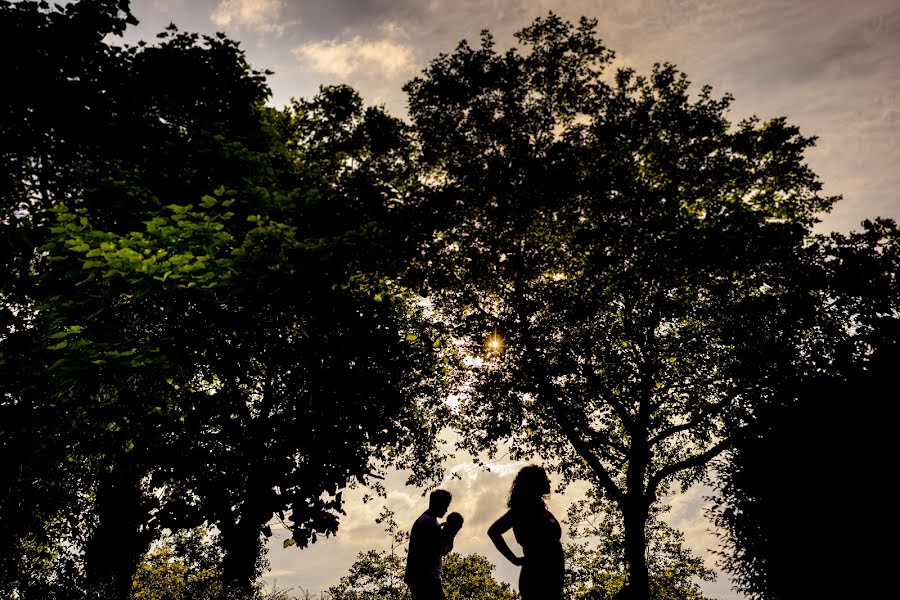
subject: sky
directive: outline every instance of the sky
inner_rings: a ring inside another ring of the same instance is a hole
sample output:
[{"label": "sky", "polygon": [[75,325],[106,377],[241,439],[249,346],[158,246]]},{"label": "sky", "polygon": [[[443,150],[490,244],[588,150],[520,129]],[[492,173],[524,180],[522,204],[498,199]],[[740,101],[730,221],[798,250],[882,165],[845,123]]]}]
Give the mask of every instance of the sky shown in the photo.
[{"label": "sky", "polygon": [[[514,44],[513,33],[550,10],[572,21],[583,15],[599,19],[598,34],[617,55],[617,63],[647,74],[654,62],[672,62],[687,75],[696,90],[708,83],[717,97],[729,91],[735,98],[730,115],[734,122],[754,114],[765,120],[783,115],[805,135],[818,135],[818,145],[807,154],[808,163],[824,182],[824,193],[844,195],[831,213],[823,216],[820,231],[849,231],[871,216],[900,217],[900,1],[888,0],[423,0],[136,0],[131,5],[141,24],[127,32],[126,41],[149,40],[171,21],[185,31],[224,32],[241,42],[254,68],[271,70],[272,105],[282,106],[293,97],[312,97],[321,84],[348,83],[357,88],[369,104],[382,104],[393,114],[404,117],[406,108],[402,86],[441,52],[450,52],[462,38],[476,43],[482,29],[492,30],[499,50]],[[304,550],[280,548],[286,532],[278,532],[270,545],[272,570],[266,580],[277,579],[279,587],[299,587],[316,592],[338,582],[360,550],[386,547],[389,539],[373,521],[385,504],[396,512],[399,523],[409,525],[426,506],[420,490],[404,487],[401,472],[387,478],[388,497],[363,504],[361,491],[350,492],[339,535]],[[504,498],[518,464],[500,461],[489,473],[472,467],[471,457],[459,456],[446,466],[461,476],[444,484],[455,496],[453,507],[468,518],[455,547],[463,553],[480,552],[498,565],[497,576],[514,583],[517,571],[493,549],[484,531],[503,510]],[[688,544],[714,564],[710,550],[718,545],[703,514],[705,488],[694,488],[674,498],[668,521],[685,532]],[[717,583],[704,586],[706,593],[722,600],[739,599],[723,574]],[[565,515],[567,504],[583,490],[576,488],[551,497],[550,508],[559,518]]]}]

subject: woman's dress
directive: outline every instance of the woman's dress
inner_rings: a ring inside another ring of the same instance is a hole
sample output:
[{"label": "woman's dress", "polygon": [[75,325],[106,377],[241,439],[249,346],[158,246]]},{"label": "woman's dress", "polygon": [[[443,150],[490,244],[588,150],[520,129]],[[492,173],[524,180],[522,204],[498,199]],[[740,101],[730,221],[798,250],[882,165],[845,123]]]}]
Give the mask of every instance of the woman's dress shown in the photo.
[{"label": "woman's dress", "polygon": [[524,558],[519,583],[522,600],[562,600],[564,581],[564,555],[561,543],[561,526],[554,516],[542,506],[533,508],[513,510],[513,530],[516,540],[523,547]]}]

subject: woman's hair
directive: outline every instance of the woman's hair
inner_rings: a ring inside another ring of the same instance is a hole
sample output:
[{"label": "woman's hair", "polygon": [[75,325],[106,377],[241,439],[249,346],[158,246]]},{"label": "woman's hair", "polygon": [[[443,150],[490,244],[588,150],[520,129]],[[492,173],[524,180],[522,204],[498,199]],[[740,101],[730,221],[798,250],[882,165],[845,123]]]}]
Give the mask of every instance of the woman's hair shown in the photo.
[{"label": "woman's hair", "polygon": [[544,497],[548,492],[549,480],[543,467],[532,465],[528,465],[519,470],[513,482],[508,499],[508,507],[512,509],[533,506],[544,506]]}]

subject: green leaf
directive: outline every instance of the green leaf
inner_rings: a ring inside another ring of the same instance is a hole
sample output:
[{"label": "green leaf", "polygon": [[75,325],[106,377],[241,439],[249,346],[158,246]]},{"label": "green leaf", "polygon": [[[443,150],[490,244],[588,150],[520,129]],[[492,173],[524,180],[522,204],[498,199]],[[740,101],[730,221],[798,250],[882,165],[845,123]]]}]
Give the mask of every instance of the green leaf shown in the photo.
[{"label": "green leaf", "polygon": [[53,345],[47,347],[48,350],[60,350],[68,346],[68,342],[64,340],[64,341],[61,342],[57,344]]},{"label": "green leaf", "polygon": [[405,338],[406,340],[412,342],[417,340],[417,336],[414,334],[407,334]]},{"label": "green leaf", "polygon": [[292,538],[289,538],[283,541],[283,548],[288,548],[292,546],[296,545],[296,541]]}]

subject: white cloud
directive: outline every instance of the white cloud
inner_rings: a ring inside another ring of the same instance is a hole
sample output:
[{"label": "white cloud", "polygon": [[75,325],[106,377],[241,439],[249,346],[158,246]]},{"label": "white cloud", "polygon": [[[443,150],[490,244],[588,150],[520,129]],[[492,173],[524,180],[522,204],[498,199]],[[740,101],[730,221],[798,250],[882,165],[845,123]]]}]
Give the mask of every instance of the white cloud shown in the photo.
[{"label": "white cloud", "polygon": [[362,73],[369,76],[383,76],[391,78],[410,73],[415,67],[413,50],[411,46],[389,39],[369,40],[358,35],[348,40],[342,41],[335,39],[304,44],[293,49],[294,55],[316,71],[344,78],[354,74]]},{"label": "white cloud", "polygon": [[263,33],[274,33],[279,34],[283,32],[285,24],[281,22],[281,11],[284,5],[284,0],[221,0],[210,15],[212,22],[218,26],[225,28],[247,28]]}]

